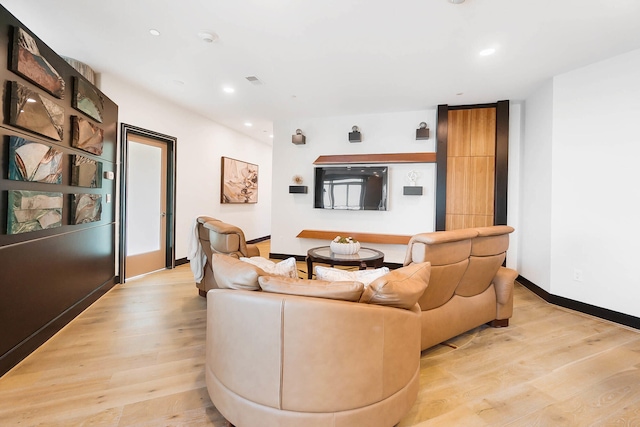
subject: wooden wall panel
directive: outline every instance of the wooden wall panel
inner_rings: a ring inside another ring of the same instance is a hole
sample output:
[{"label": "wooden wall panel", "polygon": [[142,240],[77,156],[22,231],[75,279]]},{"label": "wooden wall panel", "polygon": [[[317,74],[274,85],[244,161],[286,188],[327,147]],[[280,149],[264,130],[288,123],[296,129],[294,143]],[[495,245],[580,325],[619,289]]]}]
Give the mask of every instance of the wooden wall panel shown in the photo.
[{"label": "wooden wall panel", "polygon": [[[14,29],[19,26],[35,38],[40,52],[59,73],[65,82],[64,96],[60,100],[11,70],[7,61],[0,69],[3,108],[0,108],[0,264],[0,376],[50,337],[111,287],[115,284],[115,180],[104,178],[100,189],[71,186],[71,163],[74,155],[81,155],[101,162],[104,172],[118,173],[116,161],[118,106],[102,93],[104,103],[103,120],[99,123],[72,107],[74,80],[81,75],[0,5],[0,57],[8,59],[12,50]],[[62,140],[52,139],[11,125],[9,118],[9,87],[14,80],[65,109]],[[63,194],[62,223],[59,227],[10,235],[7,230],[8,194],[13,190],[58,192]],[[12,135],[54,147],[63,153],[63,166],[62,183],[54,184],[9,180],[9,142]],[[99,155],[80,150],[72,145],[72,116],[82,117],[104,130],[103,152]],[[72,198],[77,192],[102,195],[102,213],[99,221],[75,225]]]},{"label": "wooden wall panel", "polygon": [[480,109],[465,110],[470,112],[470,155],[473,156],[495,156],[496,142],[496,108],[478,108]]},{"label": "wooden wall panel", "polygon": [[450,110],[448,114],[447,180],[446,211],[445,229],[456,229],[492,225],[494,212],[496,109],[492,108]]},{"label": "wooden wall panel", "polygon": [[471,152],[471,130],[470,126],[471,114],[471,110],[452,110],[448,112],[448,157],[469,156]]}]

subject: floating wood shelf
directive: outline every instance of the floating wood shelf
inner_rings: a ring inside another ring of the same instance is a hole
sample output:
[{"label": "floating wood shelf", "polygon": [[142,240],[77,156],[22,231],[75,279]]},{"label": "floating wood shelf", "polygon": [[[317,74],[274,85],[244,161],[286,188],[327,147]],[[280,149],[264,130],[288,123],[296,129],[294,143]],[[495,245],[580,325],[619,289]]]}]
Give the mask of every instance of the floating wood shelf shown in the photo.
[{"label": "floating wood shelf", "polygon": [[398,153],[376,154],[356,154],[334,155],[329,155],[319,156],[313,164],[331,164],[368,163],[436,163],[436,152],[423,152],[421,153]]},{"label": "floating wood shelf", "polygon": [[337,236],[341,236],[345,237],[350,236],[361,242],[367,243],[398,244],[407,245],[411,237],[406,235],[375,234],[369,233],[348,232],[340,231],[308,230],[303,230],[295,237],[300,238],[304,238],[326,240],[331,241]]}]

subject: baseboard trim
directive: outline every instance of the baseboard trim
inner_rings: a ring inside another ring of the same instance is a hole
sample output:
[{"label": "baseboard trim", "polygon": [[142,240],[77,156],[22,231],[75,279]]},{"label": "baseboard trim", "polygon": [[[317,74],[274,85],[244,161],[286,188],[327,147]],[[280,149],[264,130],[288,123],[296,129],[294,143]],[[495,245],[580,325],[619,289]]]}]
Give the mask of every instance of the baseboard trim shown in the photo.
[{"label": "baseboard trim", "polygon": [[18,364],[75,318],[81,313],[115,286],[118,282],[115,276],[109,280],[60,314],[38,330],[0,357],[0,377],[6,373]]},{"label": "baseboard trim", "polygon": [[640,329],[640,318],[589,304],[563,297],[551,294],[522,276],[518,276],[517,281],[547,302],[559,306],[620,324],[631,327],[636,329]]},{"label": "baseboard trim", "polygon": [[271,236],[269,235],[262,237],[246,241],[246,243],[250,244],[254,244],[262,242],[271,239]]},{"label": "baseboard trim", "polygon": [[306,256],[302,255],[280,254],[282,253],[269,253],[269,258],[276,259],[281,259],[281,260],[290,258],[292,257],[296,259],[296,261],[303,262],[306,260]]},{"label": "baseboard trim", "polygon": [[189,261],[185,256],[184,258],[176,259],[175,261],[175,265],[176,267],[189,263]]}]

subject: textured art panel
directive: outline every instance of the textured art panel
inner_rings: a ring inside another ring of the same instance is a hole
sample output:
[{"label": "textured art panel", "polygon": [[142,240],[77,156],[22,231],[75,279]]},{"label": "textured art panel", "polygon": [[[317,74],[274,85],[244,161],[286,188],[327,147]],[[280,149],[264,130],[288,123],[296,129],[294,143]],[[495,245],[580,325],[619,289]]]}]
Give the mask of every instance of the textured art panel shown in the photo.
[{"label": "textured art panel", "polygon": [[10,67],[12,71],[37,85],[56,97],[62,99],[65,91],[65,82],[59,72],[54,68],[40,51],[36,40],[21,28],[17,27],[14,30],[14,39]]},{"label": "textured art panel", "polygon": [[221,199],[221,203],[257,203],[258,191],[258,166],[256,165],[226,157],[222,157]]},{"label": "textured art panel", "polygon": [[93,87],[90,83],[81,78],[75,77],[74,80],[74,96],[72,101],[73,107],[99,122],[103,122],[104,106],[104,99],[100,92]]},{"label": "textured art panel", "polygon": [[62,183],[62,158],[63,154],[61,151],[47,145],[30,141],[16,136],[11,136],[9,146],[9,179],[21,181],[29,181],[58,184]]},{"label": "textured art panel", "polygon": [[64,108],[56,104],[52,101],[40,95],[40,94],[17,82],[13,81],[11,84],[11,95],[9,125],[10,124],[50,138],[60,142],[63,138]]},{"label": "textured art panel", "polygon": [[72,164],[71,185],[83,187],[96,188],[101,188],[102,184],[102,163],[86,157],[74,154]]},{"label": "textured art panel", "polygon": [[73,194],[73,201],[74,213],[73,224],[78,224],[96,222],[101,220],[102,203],[101,202],[102,196],[98,194]]},{"label": "textured art panel", "polygon": [[96,126],[89,121],[81,117],[72,116],[72,146],[96,155],[101,155],[103,151],[104,130]]},{"label": "textured art panel", "polygon": [[60,227],[62,220],[63,198],[62,193],[12,190],[8,192],[8,217],[7,234],[16,234],[58,227]]}]

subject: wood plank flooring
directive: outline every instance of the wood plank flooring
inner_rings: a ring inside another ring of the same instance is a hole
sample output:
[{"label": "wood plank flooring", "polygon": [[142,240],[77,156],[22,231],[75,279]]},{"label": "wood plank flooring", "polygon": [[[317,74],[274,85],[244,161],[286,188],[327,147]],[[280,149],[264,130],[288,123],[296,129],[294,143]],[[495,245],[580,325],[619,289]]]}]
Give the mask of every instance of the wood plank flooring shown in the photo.
[{"label": "wood plank flooring", "polygon": [[[205,299],[198,296],[189,266],[185,265],[175,269],[151,274],[117,286],[11,371],[0,378],[0,426],[226,426],[225,421],[209,400],[204,381]],[[640,426],[640,335],[638,331],[547,304],[518,284],[515,291],[515,313],[508,328],[496,329],[483,326],[423,352],[421,360],[421,384],[418,400],[398,426]]]}]

